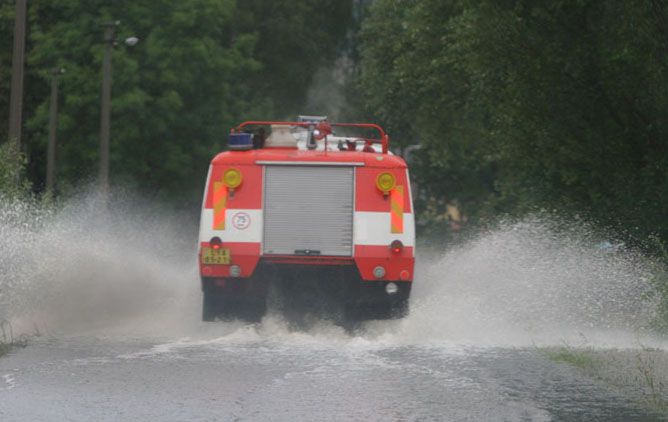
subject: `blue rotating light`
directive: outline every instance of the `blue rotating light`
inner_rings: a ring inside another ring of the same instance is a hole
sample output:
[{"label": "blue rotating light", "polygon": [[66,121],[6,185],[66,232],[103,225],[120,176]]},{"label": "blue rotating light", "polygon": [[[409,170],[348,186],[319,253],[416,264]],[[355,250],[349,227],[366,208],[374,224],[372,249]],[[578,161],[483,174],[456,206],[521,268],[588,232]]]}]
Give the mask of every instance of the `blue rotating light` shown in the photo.
[{"label": "blue rotating light", "polygon": [[253,148],[253,143],[252,134],[248,133],[231,133],[229,136],[228,146],[230,150],[249,150]]}]

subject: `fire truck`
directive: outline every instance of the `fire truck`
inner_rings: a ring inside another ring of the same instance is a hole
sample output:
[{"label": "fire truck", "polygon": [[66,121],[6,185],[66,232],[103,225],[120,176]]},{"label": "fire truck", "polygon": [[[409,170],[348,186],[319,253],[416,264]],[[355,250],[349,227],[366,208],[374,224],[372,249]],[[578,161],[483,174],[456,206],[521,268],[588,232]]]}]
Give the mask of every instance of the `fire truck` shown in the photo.
[{"label": "fire truck", "polygon": [[294,122],[268,121],[247,121],[230,130],[228,150],[215,156],[209,167],[201,214],[199,237],[199,265],[203,298],[202,320],[212,321],[218,318],[237,318],[259,321],[267,310],[267,294],[272,283],[279,283],[291,295],[316,286],[326,288],[341,301],[343,312],[352,318],[365,319],[399,318],[406,315],[414,274],[415,229],[409,175],[405,161],[389,151],[389,137],[379,125],[364,123],[329,123],[325,117],[301,116]]}]

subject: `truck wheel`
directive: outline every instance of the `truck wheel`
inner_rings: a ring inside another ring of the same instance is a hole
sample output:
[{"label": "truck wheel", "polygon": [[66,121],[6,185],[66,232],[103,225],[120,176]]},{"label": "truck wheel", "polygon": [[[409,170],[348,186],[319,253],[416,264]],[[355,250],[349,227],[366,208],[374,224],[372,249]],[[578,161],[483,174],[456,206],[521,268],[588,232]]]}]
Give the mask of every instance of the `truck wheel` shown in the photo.
[{"label": "truck wheel", "polygon": [[218,295],[214,292],[206,288],[203,292],[202,319],[202,320],[206,322],[210,322],[214,321],[219,314],[219,304]]},{"label": "truck wheel", "polygon": [[378,320],[399,319],[406,317],[409,313],[409,303],[408,298],[399,298],[391,302],[385,301],[368,302],[347,307],[345,312],[347,320],[352,321]]},{"label": "truck wheel", "polygon": [[258,299],[252,299],[244,297],[237,297],[235,298],[227,298],[222,301],[219,310],[219,316],[224,320],[240,320],[253,323],[260,322],[266,313],[266,305],[265,301]]},{"label": "truck wheel", "polygon": [[398,319],[406,317],[409,313],[409,300],[406,296],[406,298],[401,298],[396,302],[391,305],[389,319]]},{"label": "truck wheel", "polygon": [[239,312],[238,317],[243,320],[254,323],[260,322],[266,313],[266,302],[260,299],[256,299],[247,301],[244,306]]},{"label": "truck wheel", "polygon": [[236,285],[229,282],[223,287],[218,286],[212,283],[208,280],[204,279],[202,285],[203,296],[202,309],[202,320],[210,322],[219,319],[228,321],[237,319],[252,322],[259,322],[265,316],[267,307],[266,302],[266,287],[261,280],[256,279],[250,280],[237,280]]}]

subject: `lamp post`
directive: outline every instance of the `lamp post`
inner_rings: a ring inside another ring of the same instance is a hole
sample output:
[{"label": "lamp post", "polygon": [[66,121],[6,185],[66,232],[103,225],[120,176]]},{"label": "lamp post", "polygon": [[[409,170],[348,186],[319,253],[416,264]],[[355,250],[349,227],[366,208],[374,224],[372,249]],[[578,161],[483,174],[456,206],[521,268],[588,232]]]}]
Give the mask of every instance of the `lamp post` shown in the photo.
[{"label": "lamp post", "polygon": [[26,16],[27,0],[16,0],[13,53],[10,101],[9,138],[10,142],[16,142],[17,146],[16,151],[20,151],[21,142],[22,116],[24,61],[25,44]]},{"label": "lamp post", "polygon": [[115,34],[115,30],[119,22],[109,22],[105,24],[104,38],[105,48],[103,62],[103,74],[101,100],[100,147],[100,156],[99,175],[100,193],[105,200],[109,190],[109,149],[110,127],[110,110],[112,73],[112,64],[111,59],[112,49],[116,43]]},{"label": "lamp post", "polygon": [[57,118],[58,96],[58,77],[64,73],[64,69],[60,68],[54,68],[51,72],[52,77],[51,84],[51,92],[49,114],[49,131],[47,155],[46,190],[47,195],[52,195],[55,183],[56,140]]},{"label": "lamp post", "polygon": [[[109,161],[110,139],[111,99],[112,69],[112,49],[117,45],[116,34],[116,29],[121,21],[105,22],[104,39],[105,47],[102,72],[103,74],[102,82],[101,105],[100,142],[100,154],[99,177],[100,193],[103,200],[106,200],[109,190]],[[135,37],[130,37],[125,40],[125,44],[129,46],[135,46],[139,39]]]}]

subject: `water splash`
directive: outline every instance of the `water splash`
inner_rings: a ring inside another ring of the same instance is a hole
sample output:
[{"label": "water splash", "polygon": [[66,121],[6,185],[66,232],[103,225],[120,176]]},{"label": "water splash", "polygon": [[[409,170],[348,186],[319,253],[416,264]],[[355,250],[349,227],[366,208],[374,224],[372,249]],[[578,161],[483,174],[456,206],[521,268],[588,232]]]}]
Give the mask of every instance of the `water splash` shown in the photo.
[{"label": "water splash", "polygon": [[119,197],[114,199],[114,211],[109,213],[94,194],[82,194],[57,208],[24,201],[3,202],[0,212],[0,252],[3,257],[3,270],[0,274],[0,309],[4,317],[10,317],[19,325],[72,332],[88,329],[113,327],[121,325],[150,327],[160,333],[160,326],[168,327],[185,318],[196,318],[189,313],[198,292],[195,263],[196,222],[184,215],[161,213],[132,196]]},{"label": "water splash", "polygon": [[205,339],[237,338],[307,341],[375,342],[379,344],[434,344],[496,346],[524,346],[534,344],[585,343],[619,347],[649,344],[665,348],[665,344],[652,337],[648,328],[654,316],[651,261],[637,252],[622,247],[615,249],[599,247],[601,239],[592,228],[580,222],[567,231],[552,217],[532,217],[519,222],[500,224],[500,228],[480,235],[464,245],[445,252],[423,249],[418,260],[418,272],[413,292],[411,314],[402,321],[369,322],[352,334],[323,321],[305,332],[294,333],[280,315],[271,311],[260,325],[248,327],[241,323],[204,324],[199,322],[200,296],[195,255],[197,222],[186,214],[156,212],[156,208],[131,195],[115,200],[112,213],[105,213],[93,195],[82,194],[56,209],[32,202],[10,201],[0,202],[0,317],[10,318],[29,330],[35,322],[42,328],[70,333],[92,332],[103,335],[170,337],[186,336]]},{"label": "water splash", "polygon": [[445,256],[428,259],[419,266],[421,272],[415,285],[411,315],[400,328],[402,336],[415,341],[453,341],[490,345],[520,345],[594,342],[603,345],[618,347],[637,345],[639,341],[650,341],[650,327],[656,312],[656,299],[651,281],[653,266],[651,261],[638,252],[619,246],[615,248],[603,247],[598,232],[584,222],[565,230],[563,222],[553,217],[533,216],[519,222],[500,225],[499,229],[482,234],[462,247],[450,250]]}]

